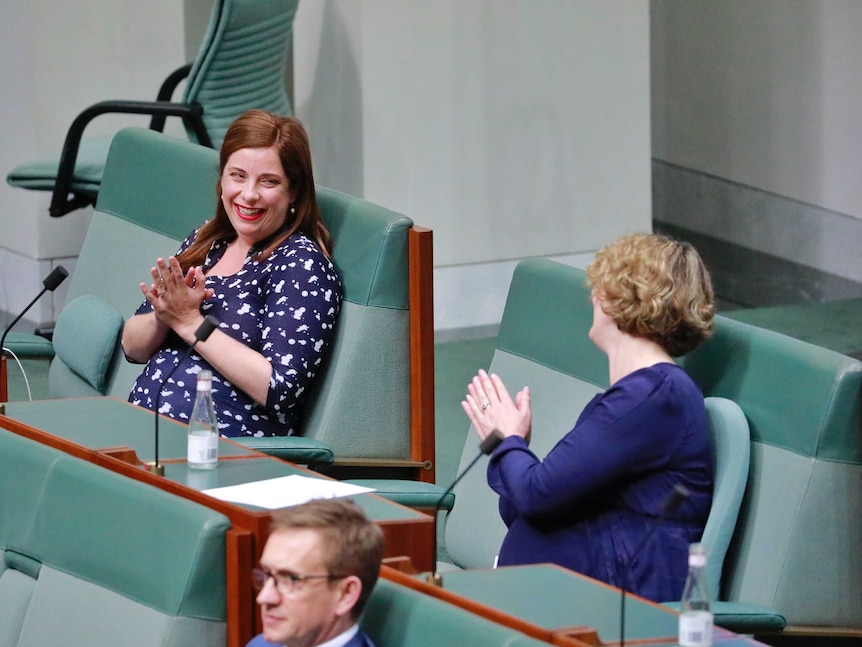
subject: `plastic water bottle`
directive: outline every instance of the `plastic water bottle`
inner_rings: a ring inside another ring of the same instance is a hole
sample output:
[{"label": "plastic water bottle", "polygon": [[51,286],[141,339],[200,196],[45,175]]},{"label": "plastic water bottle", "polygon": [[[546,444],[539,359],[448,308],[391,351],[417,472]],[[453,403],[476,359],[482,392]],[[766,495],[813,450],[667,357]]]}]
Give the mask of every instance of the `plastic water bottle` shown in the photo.
[{"label": "plastic water bottle", "polygon": [[713,616],[706,571],[707,556],[704,547],[699,543],[695,543],[690,546],[688,562],[689,569],[681,601],[681,612],[679,618],[679,632],[678,637],[680,647],[713,647]]},{"label": "plastic water bottle", "polygon": [[218,425],[212,398],[212,373],[208,370],[200,370],[197,377],[197,388],[196,397],[188,427],[187,462],[190,469],[212,469],[218,466]]}]

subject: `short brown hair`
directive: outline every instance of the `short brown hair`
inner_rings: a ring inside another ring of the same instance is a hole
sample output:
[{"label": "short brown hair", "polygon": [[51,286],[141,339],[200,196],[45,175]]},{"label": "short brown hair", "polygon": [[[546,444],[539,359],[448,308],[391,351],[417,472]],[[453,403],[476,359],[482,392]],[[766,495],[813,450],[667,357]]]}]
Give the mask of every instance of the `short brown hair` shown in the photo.
[{"label": "short brown hair", "polygon": [[320,537],[324,562],[329,574],[356,575],[361,581],[362,589],[359,597],[351,612],[354,619],[361,613],[378,577],[383,556],[383,534],[380,528],[368,519],[361,508],[351,499],[317,499],[298,505],[273,512],[270,530],[314,530]]},{"label": "short brown hair", "polygon": [[709,274],[699,254],[691,244],[656,234],[632,234],[621,238],[600,250],[587,268],[588,283],[596,290],[603,311],[610,316],[623,332],[653,340],[673,356],[681,356],[691,351],[711,335],[715,310],[713,288]]}]

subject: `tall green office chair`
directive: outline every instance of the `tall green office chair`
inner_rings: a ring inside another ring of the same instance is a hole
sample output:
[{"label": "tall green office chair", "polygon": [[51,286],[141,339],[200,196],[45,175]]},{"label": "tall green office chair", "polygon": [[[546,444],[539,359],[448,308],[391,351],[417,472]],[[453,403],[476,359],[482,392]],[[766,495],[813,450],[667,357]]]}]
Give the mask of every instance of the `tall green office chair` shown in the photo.
[{"label": "tall green office chair", "polygon": [[[7,175],[7,182],[14,187],[53,192],[49,214],[58,217],[96,202],[112,135],[83,137],[87,125],[100,114],[115,113],[151,115],[150,128],[162,132],[167,117],[179,117],[183,122],[190,139],[205,146],[218,148],[230,123],[247,109],[258,108],[285,115],[293,114],[286,87],[286,61],[292,38],[292,26],[299,0],[216,0],[205,36],[194,62],[180,68],[166,78],[155,101],[104,101],[88,107],[73,122],[68,131],[59,160],[34,162],[18,166]],[[185,79],[186,83],[181,101],[173,102],[171,98],[179,83]]]}]

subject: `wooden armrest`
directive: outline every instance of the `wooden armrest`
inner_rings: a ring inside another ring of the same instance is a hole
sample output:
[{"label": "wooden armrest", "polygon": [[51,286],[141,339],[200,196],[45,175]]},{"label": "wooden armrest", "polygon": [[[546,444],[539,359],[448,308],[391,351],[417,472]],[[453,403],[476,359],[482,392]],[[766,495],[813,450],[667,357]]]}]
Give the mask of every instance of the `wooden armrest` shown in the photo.
[{"label": "wooden armrest", "polygon": [[429,460],[420,461],[408,459],[361,458],[341,457],[336,457],[332,465],[339,466],[363,467],[402,468],[417,468],[425,470],[430,470],[433,466],[433,462]]}]

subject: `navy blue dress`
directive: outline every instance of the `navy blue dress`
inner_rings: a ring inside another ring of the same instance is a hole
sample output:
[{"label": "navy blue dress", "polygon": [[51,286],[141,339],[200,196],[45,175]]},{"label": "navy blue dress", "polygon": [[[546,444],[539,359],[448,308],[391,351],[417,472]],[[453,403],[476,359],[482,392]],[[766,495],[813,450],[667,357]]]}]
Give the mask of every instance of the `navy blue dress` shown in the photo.
[{"label": "navy blue dress", "polygon": [[[215,316],[220,322],[220,330],[262,354],[273,366],[265,407],[256,403],[194,352],[183,360],[166,384],[162,385],[165,377],[188,349],[188,345],[174,333],[170,333],[164,346],[152,356],[133,387],[128,401],[153,410],[160,387],[159,413],[186,422],[192,409],[196,388],[196,376],[201,367],[213,371],[213,398],[221,436],[284,436],[296,433],[306,393],[320,368],[333,337],[342,298],[342,285],[333,265],[316,244],[303,234],[297,233],[285,240],[263,261],[247,258],[242,268],[232,276],[206,275],[206,286],[215,289],[215,295],[202,303],[201,314]],[[229,241],[221,240],[213,244],[203,265],[204,273],[222,257]],[[153,307],[145,300],[135,314],[149,313]],[[181,252],[194,238],[194,233],[181,244]]]},{"label": "navy blue dress", "polygon": [[[671,363],[663,363],[631,373],[591,400],[574,426],[540,462],[521,437],[507,437],[492,455],[488,469],[488,483],[500,495],[499,510],[509,529],[500,550],[499,565],[551,562],[619,587],[626,566],[630,568],[627,589],[655,601],[679,600],[687,572],[688,544],[700,540],[711,504],[713,482],[712,453],[703,395],[683,369]],[[664,500],[675,484],[683,484],[691,495],[663,521],[635,556],[634,552],[661,516]]]}]

